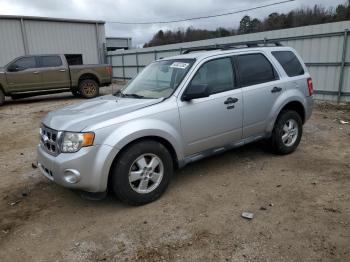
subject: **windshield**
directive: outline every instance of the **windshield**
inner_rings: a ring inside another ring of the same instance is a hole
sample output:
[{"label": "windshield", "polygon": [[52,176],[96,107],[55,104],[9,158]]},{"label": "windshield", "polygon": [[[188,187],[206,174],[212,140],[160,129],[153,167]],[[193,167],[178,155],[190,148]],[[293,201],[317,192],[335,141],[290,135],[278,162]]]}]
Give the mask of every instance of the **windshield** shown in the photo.
[{"label": "windshield", "polygon": [[119,92],[120,96],[139,98],[150,98],[154,99],[159,98],[166,98],[170,96],[176,89],[183,79],[193,64],[195,60],[193,59],[176,59],[172,60],[157,61],[152,63],[148,66],[134,79],[128,83],[128,85]]}]

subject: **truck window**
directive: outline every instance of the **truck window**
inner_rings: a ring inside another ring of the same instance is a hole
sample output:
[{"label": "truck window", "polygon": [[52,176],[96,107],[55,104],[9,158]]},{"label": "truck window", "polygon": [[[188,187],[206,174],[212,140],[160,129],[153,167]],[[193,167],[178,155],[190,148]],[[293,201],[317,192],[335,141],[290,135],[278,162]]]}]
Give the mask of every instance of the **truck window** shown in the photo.
[{"label": "truck window", "polygon": [[24,57],[20,58],[11,64],[8,68],[8,69],[12,69],[9,71],[20,71],[36,67],[36,62],[35,57],[31,56],[33,57]]},{"label": "truck window", "polygon": [[271,53],[273,54],[273,55],[281,65],[289,77],[298,76],[298,75],[302,75],[305,73],[303,68],[300,62],[294,53],[290,51],[275,51]]},{"label": "truck window", "polygon": [[240,79],[241,86],[247,86],[252,85],[259,84],[272,81],[278,79],[277,73],[272,65],[264,55],[259,53],[254,54],[238,55],[236,58]]},{"label": "truck window", "polygon": [[57,67],[62,65],[61,57],[59,56],[40,56],[39,58],[40,62],[40,66],[43,67]]},{"label": "truck window", "polygon": [[232,65],[231,58],[222,58],[220,59],[216,59],[208,62],[201,66],[201,67],[196,73],[194,77],[191,82],[192,85],[208,85],[211,94],[213,94],[228,91],[234,89],[234,77]]},{"label": "truck window", "polygon": [[65,54],[65,55],[68,65],[82,65],[83,63],[83,61],[82,54]]}]

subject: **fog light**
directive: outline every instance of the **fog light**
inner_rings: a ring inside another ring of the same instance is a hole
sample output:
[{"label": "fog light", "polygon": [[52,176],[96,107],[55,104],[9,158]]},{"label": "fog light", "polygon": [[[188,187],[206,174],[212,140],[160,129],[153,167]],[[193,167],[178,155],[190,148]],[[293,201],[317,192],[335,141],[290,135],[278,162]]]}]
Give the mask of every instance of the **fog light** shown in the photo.
[{"label": "fog light", "polygon": [[80,181],[80,175],[79,171],[72,169],[66,169],[64,172],[64,179],[67,183],[74,184]]}]

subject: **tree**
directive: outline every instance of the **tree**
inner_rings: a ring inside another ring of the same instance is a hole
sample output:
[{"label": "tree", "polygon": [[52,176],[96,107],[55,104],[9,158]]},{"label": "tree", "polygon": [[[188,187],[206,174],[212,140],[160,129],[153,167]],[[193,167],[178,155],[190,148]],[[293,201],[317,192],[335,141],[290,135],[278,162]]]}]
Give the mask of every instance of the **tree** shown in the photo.
[{"label": "tree", "polygon": [[331,8],[327,9],[320,5],[316,5],[312,8],[301,8],[293,10],[285,14],[280,14],[276,12],[271,13],[269,16],[262,20],[245,15],[240,21],[238,29],[228,29],[220,27],[215,30],[196,29],[192,27],[188,27],[186,30],[178,29],[173,31],[167,30],[165,33],[163,30],[159,30],[148,43],[145,43],[144,47],[147,47],[175,43],[192,41],[220,37],[224,37],[239,34],[244,34],[264,31],[288,28],[317,24],[339,21],[350,20],[350,0],[348,0],[343,4],[339,5],[334,9]]},{"label": "tree", "polygon": [[250,16],[246,16],[248,15],[245,16],[241,19],[240,24],[238,31],[241,34],[249,33],[250,28],[251,24],[251,20]]}]

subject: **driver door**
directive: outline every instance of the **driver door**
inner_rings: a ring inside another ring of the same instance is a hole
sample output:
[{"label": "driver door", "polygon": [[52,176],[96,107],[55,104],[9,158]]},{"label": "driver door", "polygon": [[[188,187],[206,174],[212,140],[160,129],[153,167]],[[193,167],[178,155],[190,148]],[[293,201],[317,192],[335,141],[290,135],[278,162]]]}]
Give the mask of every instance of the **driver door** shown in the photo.
[{"label": "driver door", "polygon": [[200,98],[187,101],[179,100],[178,104],[182,131],[185,145],[185,154],[186,156],[229,144],[239,142],[242,138],[242,105],[243,105],[241,89],[237,89],[235,83],[235,76],[232,64],[232,57],[224,57],[206,62],[198,69],[187,88],[203,85],[208,86],[209,97]]},{"label": "driver door", "polygon": [[37,67],[37,62],[35,56],[29,56],[25,57],[21,57],[13,62],[7,67],[6,74],[6,79],[10,92],[34,91],[40,89],[41,83],[41,76],[40,72]]}]

